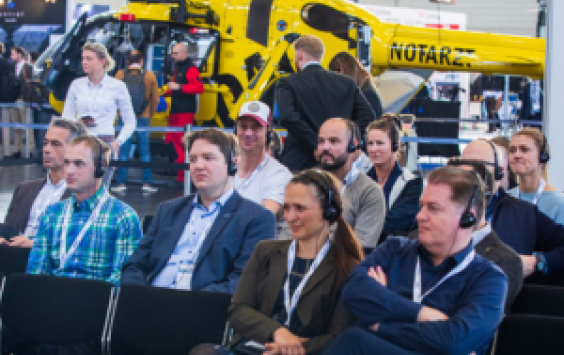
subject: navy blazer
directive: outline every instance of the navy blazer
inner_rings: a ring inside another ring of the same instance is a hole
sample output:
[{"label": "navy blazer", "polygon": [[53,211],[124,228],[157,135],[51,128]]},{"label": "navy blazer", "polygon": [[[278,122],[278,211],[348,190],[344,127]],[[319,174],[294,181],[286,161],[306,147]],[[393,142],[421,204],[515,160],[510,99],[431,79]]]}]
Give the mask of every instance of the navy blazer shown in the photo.
[{"label": "navy blazer", "polygon": [[[201,247],[195,266],[194,273],[192,277],[192,289],[229,293],[233,294],[237,286],[239,278],[257,243],[264,239],[273,239],[275,235],[275,218],[273,214],[262,206],[241,197],[235,190],[232,195],[221,209]],[[166,265],[183,232],[193,209],[192,203],[196,195],[194,194],[164,202],[160,204],[147,232],[140,242],[138,247],[124,266],[121,280],[122,284],[151,285],[153,281]]]}]

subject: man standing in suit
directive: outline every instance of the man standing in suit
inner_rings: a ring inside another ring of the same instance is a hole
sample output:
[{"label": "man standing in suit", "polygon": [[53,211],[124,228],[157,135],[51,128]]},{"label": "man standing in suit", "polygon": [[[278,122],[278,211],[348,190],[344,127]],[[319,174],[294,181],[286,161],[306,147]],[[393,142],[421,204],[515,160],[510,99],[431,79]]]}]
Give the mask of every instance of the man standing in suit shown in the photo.
[{"label": "man standing in suit", "polygon": [[[14,63],[15,67],[15,74],[17,79],[21,84],[21,94],[16,103],[22,103],[30,100],[31,90],[29,82],[32,80],[33,70],[31,65],[26,62],[27,52],[23,47],[15,47],[11,49],[10,58]],[[21,106],[10,108],[11,122],[23,124],[33,122],[26,122],[26,107]],[[20,157],[22,152],[24,131],[19,129],[14,131],[15,139],[15,146],[16,152],[12,153],[12,157]],[[33,134],[28,135],[30,140],[29,144],[31,151],[33,151],[34,143]]]},{"label": "man standing in suit", "polygon": [[190,154],[190,173],[198,193],[162,203],[158,208],[147,232],[129,261],[124,267],[121,281],[125,284],[149,285],[176,289],[199,290],[230,293],[235,291],[241,273],[259,240],[273,239],[275,235],[275,216],[262,206],[243,198],[232,187],[232,177],[237,172],[233,159],[235,149],[234,140],[227,134],[214,128],[194,132],[185,138]]},{"label": "man standing in suit", "polygon": [[20,183],[16,188],[9,206],[4,225],[14,226],[18,234],[17,236],[0,235],[0,244],[6,244],[10,246],[31,247],[42,216],[48,206],[70,196],[66,189],[66,183],[64,177],[64,154],[69,144],[78,136],[86,134],[86,130],[82,123],[61,119],[52,122],[45,136],[43,144],[43,167],[48,170],[47,177]]},{"label": "man standing in suit", "polygon": [[296,67],[299,72],[282,79],[277,86],[276,99],[279,108],[281,125],[288,130],[288,134],[282,159],[282,163],[294,172],[313,167],[317,164],[314,155],[314,151],[317,146],[317,136],[320,126],[328,119],[332,117],[346,117],[357,123],[363,133],[367,125],[376,118],[374,112],[352,78],[325,70],[320,64],[324,51],[323,43],[319,38],[309,35],[302,35],[294,44]]}]

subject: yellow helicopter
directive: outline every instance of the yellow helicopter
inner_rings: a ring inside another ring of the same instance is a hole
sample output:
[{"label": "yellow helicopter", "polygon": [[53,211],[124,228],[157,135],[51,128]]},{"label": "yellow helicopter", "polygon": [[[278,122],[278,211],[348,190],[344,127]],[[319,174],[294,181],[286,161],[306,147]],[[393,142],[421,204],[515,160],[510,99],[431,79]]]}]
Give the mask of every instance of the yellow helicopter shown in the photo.
[{"label": "yellow helicopter", "polygon": [[[294,72],[292,42],[302,34],[317,35],[325,44],[326,50],[322,64],[326,66],[335,53],[347,50],[376,76],[389,69],[421,69],[519,75],[540,79],[544,75],[545,39],[482,33],[413,27],[382,22],[374,15],[357,4],[346,0],[130,0],[128,5],[116,12],[109,12],[88,18],[84,15],[78,19],[73,28],[47,50],[38,60],[35,68],[40,76],[40,82],[49,91],[49,102],[54,109],[61,112],[70,82],[83,74],[80,62],[81,47],[87,41],[103,42],[119,64],[126,50],[136,48],[145,52],[147,69],[157,72],[164,93],[167,72],[171,72],[170,54],[172,46],[179,41],[197,42],[199,50],[197,61],[205,86],[205,93],[200,95],[196,123],[224,127],[232,124],[241,105],[248,100],[260,100],[273,103],[276,81],[281,77]],[[153,126],[166,126],[167,112],[161,112],[152,120]]]}]

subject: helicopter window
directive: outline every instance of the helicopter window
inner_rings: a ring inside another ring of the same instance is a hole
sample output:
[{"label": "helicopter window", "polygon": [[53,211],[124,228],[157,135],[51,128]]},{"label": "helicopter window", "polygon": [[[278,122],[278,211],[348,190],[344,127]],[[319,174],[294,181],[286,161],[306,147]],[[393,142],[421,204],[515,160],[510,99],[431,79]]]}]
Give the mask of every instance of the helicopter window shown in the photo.
[{"label": "helicopter window", "polygon": [[348,31],[350,24],[350,19],[346,14],[328,6],[319,4],[309,4],[304,7],[302,11],[302,17],[305,23],[315,29],[322,31],[331,32],[336,36],[344,39],[348,38]]},{"label": "helicopter window", "polygon": [[[218,42],[218,35],[206,29],[192,28],[173,28],[171,31],[171,40],[167,49],[167,54],[170,59],[173,46],[180,42],[191,43],[196,43],[198,47],[198,51],[193,61],[198,68],[202,77],[208,77],[212,75],[216,49]],[[172,60],[171,63],[171,72],[174,71]]]}]

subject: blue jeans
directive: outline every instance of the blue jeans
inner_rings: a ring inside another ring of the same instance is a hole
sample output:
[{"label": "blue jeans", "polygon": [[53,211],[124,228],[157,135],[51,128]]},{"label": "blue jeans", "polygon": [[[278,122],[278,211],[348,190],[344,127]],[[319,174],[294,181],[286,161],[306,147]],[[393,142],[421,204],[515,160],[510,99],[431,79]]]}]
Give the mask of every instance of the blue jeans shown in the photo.
[{"label": "blue jeans", "polygon": [[[138,131],[133,133],[137,135],[137,144],[139,151],[140,161],[145,162],[151,162],[150,147],[150,132],[146,131]],[[119,161],[128,161],[131,153],[131,137],[119,148]],[[117,185],[127,183],[128,175],[127,168],[119,168],[117,176]],[[152,183],[152,174],[151,169],[142,169],[142,177],[143,183],[150,184]],[[137,118],[137,127],[149,127],[150,123],[150,118]],[[118,125],[123,125],[122,119],[120,117]]]}]

